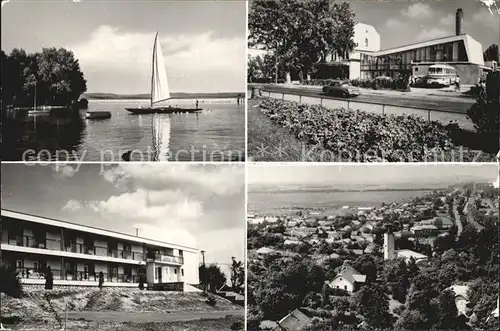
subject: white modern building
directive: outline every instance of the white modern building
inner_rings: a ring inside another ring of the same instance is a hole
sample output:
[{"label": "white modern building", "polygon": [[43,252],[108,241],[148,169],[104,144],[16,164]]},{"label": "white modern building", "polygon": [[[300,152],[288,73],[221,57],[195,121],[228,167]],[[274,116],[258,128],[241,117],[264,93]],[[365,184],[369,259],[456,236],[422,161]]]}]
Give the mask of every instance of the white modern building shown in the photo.
[{"label": "white modern building", "polygon": [[97,228],[1,209],[1,264],[17,270],[23,283],[32,284],[44,284],[46,272],[49,266],[53,274],[54,286],[63,285],[97,286],[100,272],[104,277],[104,286],[137,287],[139,282],[139,271],[144,269],[148,288],[160,286],[164,289],[182,291],[186,284],[199,284],[198,268],[199,264],[199,256],[197,248],[172,244],[159,241]]},{"label": "white modern building", "polygon": [[395,250],[395,240],[394,235],[390,229],[384,235],[384,242],[383,246],[384,256],[384,260],[390,260],[398,258],[403,258],[407,264],[413,258],[416,263],[422,262],[428,260],[427,256],[411,250],[407,249]]}]

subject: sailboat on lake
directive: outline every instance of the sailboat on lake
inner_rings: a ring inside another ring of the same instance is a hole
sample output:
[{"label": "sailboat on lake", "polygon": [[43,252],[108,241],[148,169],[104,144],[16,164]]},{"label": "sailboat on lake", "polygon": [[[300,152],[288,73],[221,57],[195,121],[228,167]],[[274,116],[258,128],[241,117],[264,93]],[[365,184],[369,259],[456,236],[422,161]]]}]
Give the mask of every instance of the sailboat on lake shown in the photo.
[{"label": "sailboat on lake", "polygon": [[150,107],[144,108],[145,107],[133,108],[124,108],[128,111],[134,114],[168,113],[192,113],[201,111],[203,109],[197,108],[183,108],[168,106],[161,106],[155,107],[156,104],[172,99],[170,95],[163,54],[158,37],[158,32],[157,32],[154,43],[153,50],[152,66],[151,87],[151,98]]}]

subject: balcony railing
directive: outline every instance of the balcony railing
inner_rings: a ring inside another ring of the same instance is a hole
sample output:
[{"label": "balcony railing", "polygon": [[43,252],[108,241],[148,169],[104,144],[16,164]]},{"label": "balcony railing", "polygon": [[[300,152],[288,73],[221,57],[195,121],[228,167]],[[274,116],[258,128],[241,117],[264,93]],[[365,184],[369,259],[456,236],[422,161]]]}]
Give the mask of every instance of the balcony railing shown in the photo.
[{"label": "balcony railing", "polygon": [[[99,273],[93,273],[81,271],[66,271],[63,276],[63,271],[58,269],[52,269],[53,277],[54,280],[63,280],[86,281],[99,281]],[[104,279],[105,282],[122,283],[139,283],[139,275],[123,274],[113,274],[103,273]],[[38,269],[24,267],[22,268],[16,268],[16,270],[22,279],[45,279],[45,271]]]},{"label": "balcony railing", "polygon": [[[126,250],[119,250],[115,249],[110,251],[108,247],[96,246],[87,244],[71,243],[65,242],[61,251],[67,252],[99,256],[105,256],[137,261],[144,261],[144,254],[141,252],[134,252]],[[61,249],[61,242],[60,240],[45,238],[39,238],[32,236],[17,236],[13,238],[9,238],[7,244],[16,246],[45,249],[60,251]]]},{"label": "balcony railing", "polygon": [[183,264],[183,257],[179,256],[175,256],[159,254],[156,254],[155,253],[154,258],[155,261],[171,263]]}]

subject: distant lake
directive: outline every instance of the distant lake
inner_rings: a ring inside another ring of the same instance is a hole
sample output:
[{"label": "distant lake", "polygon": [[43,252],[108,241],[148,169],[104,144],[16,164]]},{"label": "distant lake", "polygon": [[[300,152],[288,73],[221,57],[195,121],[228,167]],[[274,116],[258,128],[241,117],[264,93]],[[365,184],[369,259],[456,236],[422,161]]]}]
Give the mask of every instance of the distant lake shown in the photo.
[{"label": "distant lake", "polygon": [[303,193],[295,191],[281,191],[267,192],[261,191],[255,192],[249,191],[248,196],[248,211],[256,213],[260,215],[273,215],[277,216],[288,213],[299,208],[320,208],[325,209],[325,213],[331,213],[346,205],[353,207],[379,207],[383,202],[388,203],[403,200],[409,200],[415,197],[425,195],[433,190],[397,191],[389,191],[391,190],[379,191],[347,192],[334,192],[330,191],[320,192],[309,192]]},{"label": "distant lake", "polygon": [[[89,110],[111,111],[112,115],[111,119],[97,120],[85,120],[85,111],[73,113],[65,112],[31,115],[25,112],[8,113],[3,119],[2,160],[7,161],[22,161],[24,152],[26,161],[37,159],[41,160],[64,161],[68,159],[65,152],[57,152],[62,150],[70,152],[69,160],[79,159],[85,161],[121,161],[122,152],[133,150],[130,161],[237,161],[239,156],[244,156],[245,144],[245,117],[244,104],[237,105],[235,100],[208,99],[200,100],[199,107],[204,110],[197,114],[156,114],[134,115],[125,110],[125,107],[149,106],[149,100],[89,100]],[[194,108],[196,100],[175,100],[169,104]]]}]

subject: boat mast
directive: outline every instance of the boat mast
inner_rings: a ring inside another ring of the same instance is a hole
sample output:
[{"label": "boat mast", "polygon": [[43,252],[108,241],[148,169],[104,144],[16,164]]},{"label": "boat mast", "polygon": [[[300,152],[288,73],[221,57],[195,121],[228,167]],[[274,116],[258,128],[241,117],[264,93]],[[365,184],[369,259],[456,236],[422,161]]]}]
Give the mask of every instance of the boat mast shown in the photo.
[{"label": "boat mast", "polygon": [[151,83],[151,108],[153,108],[153,98],[154,80],[154,74],[155,70],[154,69],[155,65],[155,61],[156,47],[159,31],[157,31],[155,38],[153,50],[152,64]]}]

